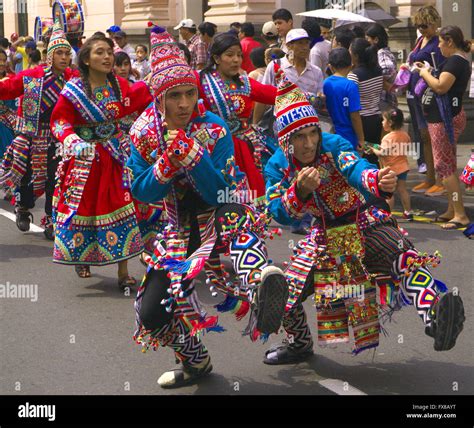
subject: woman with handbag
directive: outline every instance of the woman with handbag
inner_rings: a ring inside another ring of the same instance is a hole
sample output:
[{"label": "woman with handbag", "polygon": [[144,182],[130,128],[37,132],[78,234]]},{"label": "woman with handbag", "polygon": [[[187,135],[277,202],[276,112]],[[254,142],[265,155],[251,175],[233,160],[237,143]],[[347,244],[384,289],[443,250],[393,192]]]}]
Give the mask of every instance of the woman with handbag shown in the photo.
[{"label": "woman with handbag", "polygon": [[[428,128],[432,143],[435,171],[442,179],[448,193],[448,210],[438,218],[446,222],[443,228],[447,230],[462,228],[468,225],[469,221],[464,208],[459,179],[457,175],[456,143],[466,126],[466,115],[463,108],[463,96],[469,82],[471,71],[470,63],[467,56],[471,49],[471,42],[466,40],[460,28],[455,26],[446,26],[441,29],[439,39],[439,45],[441,52],[447,59],[441,66],[439,78],[434,77],[430,72],[430,68],[420,62],[415,63],[416,69],[429,86],[423,97],[423,107],[428,123]],[[444,103],[440,97],[446,94],[448,99]]]},{"label": "woman with handbag", "polygon": [[[436,180],[430,136],[428,132],[427,123],[424,117],[421,102],[421,93],[418,97],[414,92],[420,78],[417,73],[412,73],[410,77],[407,93],[407,101],[409,109],[416,141],[421,144],[420,157],[418,163],[421,168],[423,162],[426,166],[426,180],[413,188],[412,191],[416,193],[423,193],[428,196],[435,196],[443,194],[444,192],[441,182]],[[407,60],[408,66],[412,67],[415,62],[427,62],[433,67],[433,59],[440,65],[445,59],[438,48],[439,39],[436,34],[437,30],[441,23],[441,18],[437,10],[432,6],[424,6],[419,9],[413,18],[414,24],[421,35],[418,39],[414,48],[409,55]]]}]

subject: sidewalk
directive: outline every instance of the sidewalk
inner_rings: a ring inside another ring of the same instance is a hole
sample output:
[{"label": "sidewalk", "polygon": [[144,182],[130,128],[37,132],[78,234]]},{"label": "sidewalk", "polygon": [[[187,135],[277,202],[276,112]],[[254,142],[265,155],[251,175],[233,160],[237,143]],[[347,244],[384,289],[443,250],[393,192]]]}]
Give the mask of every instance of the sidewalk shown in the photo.
[{"label": "sidewalk", "polygon": [[[421,210],[427,212],[435,210],[439,215],[447,209],[448,203],[446,195],[434,197],[429,197],[422,194],[410,192],[412,209],[415,210]],[[470,157],[472,148],[474,148],[474,143],[468,144],[457,144],[457,158],[458,174],[459,176],[467,163]],[[416,160],[409,156],[408,158],[410,167],[410,171],[408,175],[407,186],[410,190],[425,179],[425,175],[418,173],[418,166]],[[474,190],[467,191],[463,182],[461,184],[463,199],[467,214],[471,221],[474,221]],[[400,203],[397,197],[397,208],[400,208]]]}]

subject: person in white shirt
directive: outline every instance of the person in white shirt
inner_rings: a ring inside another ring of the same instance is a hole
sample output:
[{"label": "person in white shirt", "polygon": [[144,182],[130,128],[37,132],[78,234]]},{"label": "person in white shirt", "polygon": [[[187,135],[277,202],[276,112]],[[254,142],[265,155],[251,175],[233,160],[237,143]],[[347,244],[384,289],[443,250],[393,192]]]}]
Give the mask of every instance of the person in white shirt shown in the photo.
[{"label": "person in white shirt", "polygon": [[128,43],[127,39],[127,35],[124,31],[118,31],[114,33],[113,32],[112,37],[119,47],[126,53],[127,53],[132,61],[136,60],[136,56],[135,49]]},{"label": "person in white shirt", "polygon": [[321,32],[321,27],[315,18],[306,17],[302,23],[302,28],[306,30],[311,39],[311,48],[309,58],[310,63],[321,69],[325,78],[326,72],[328,65],[329,53],[332,49],[331,42],[322,37]]}]

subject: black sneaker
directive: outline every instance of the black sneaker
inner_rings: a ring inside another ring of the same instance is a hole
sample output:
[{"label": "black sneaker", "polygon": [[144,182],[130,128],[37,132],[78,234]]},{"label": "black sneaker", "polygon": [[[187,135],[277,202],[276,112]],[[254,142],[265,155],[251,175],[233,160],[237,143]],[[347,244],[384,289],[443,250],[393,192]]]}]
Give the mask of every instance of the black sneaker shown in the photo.
[{"label": "black sneaker", "polygon": [[314,355],[313,346],[312,342],[306,346],[299,349],[292,345],[285,339],[282,344],[277,345],[272,347],[265,352],[265,356],[263,362],[269,365],[277,365],[292,364],[304,361],[310,358]]},{"label": "black sneaker", "polygon": [[284,314],[289,292],[287,282],[282,270],[274,266],[268,266],[261,271],[261,283],[257,290],[257,323],[256,327],[259,332],[266,334],[277,333],[280,327],[282,319]]},{"label": "black sneaker", "polygon": [[434,313],[431,325],[425,328],[425,332],[427,335],[434,338],[434,349],[437,351],[443,351],[452,349],[455,345],[458,336],[462,330],[465,319],[463,302],[460,296],[450,292],[443,295],[436,304],[434,308]]},{"label": "black sneaker", "polygon": [[33,216],[27,209],[17,208],[15,213],[16,215],[16,224],[19,230],[23,232],[26,232],[30,230],[30,224],[33,220]]}]

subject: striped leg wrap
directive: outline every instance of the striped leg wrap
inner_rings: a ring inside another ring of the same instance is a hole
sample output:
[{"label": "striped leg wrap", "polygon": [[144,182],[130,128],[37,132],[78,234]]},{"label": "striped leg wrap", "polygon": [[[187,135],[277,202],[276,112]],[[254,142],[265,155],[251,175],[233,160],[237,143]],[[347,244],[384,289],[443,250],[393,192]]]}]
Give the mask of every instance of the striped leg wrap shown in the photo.
[{"label": "striped leg wrap", "polygon": [[296,349],[308,348],[312,348],[313,344],[311,333],[302,304],[297,304],[289,311],[285,313],[282,322],[283,327],[286,331],[289,344]]},{"label": "striped leg wrap", "polygon": [[432,313],[430,312],[433,302],[436,302],[439,298],[436,288],[434,279],[430,271],[425,267],[420,267],[416,269],[410,269],[409,258],[415,259],[419,256],[417,250],[409,250],[399,256],[393,263],[393,272],[400,280],[401,292],[411,300],[423,322],[427,325],[431,324]]},{"label": "striped leg wrap", "polygon": [[174,318],[171,323],[162,327],[155,336],[159,340],[161,345],[170,347],[174,350],[176,358],[191,365],[195,365],[200,363],[209,356],[206,348],[200,340],[197,335],[191,336],[189,327],[179,318]]}]

